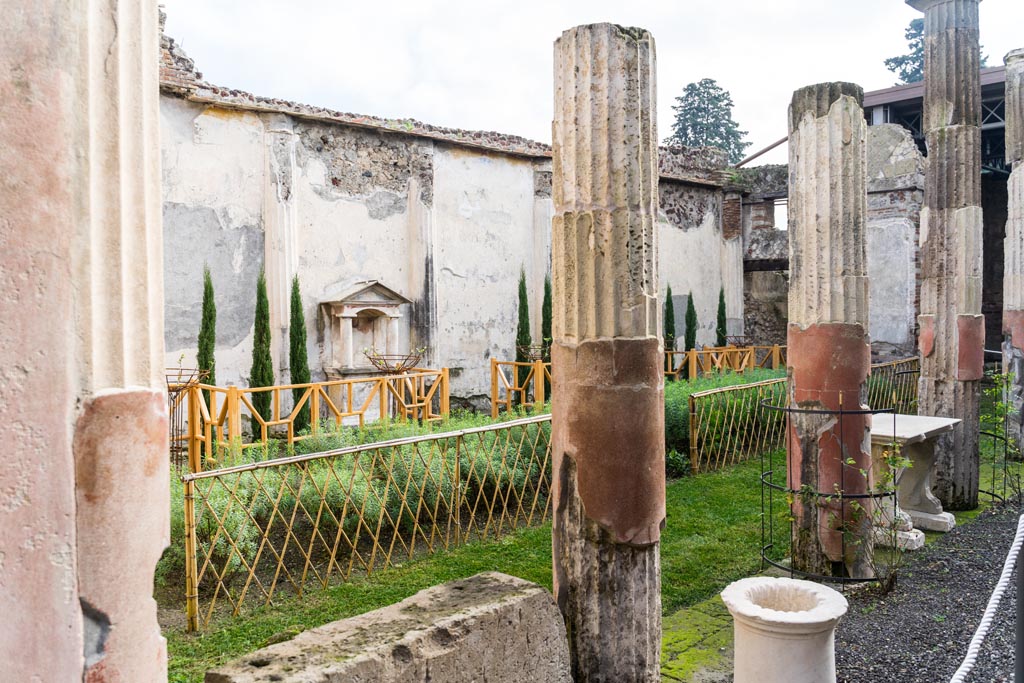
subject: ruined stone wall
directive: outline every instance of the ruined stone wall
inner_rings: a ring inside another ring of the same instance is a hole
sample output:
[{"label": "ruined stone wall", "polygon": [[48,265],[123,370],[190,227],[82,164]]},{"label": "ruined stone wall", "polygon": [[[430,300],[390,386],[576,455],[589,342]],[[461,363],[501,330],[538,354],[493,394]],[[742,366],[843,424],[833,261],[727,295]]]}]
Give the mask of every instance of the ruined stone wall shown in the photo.
[{"label": "ruined stone wall", "polygon": [[916,318],[919,305],[919,275],[918,238],[924,183],[925,161],[908,130],[894,124],[869,126],[867,141],[867,169],[868,209],[866,229],[870,303],[870,329],[873,351],[876,355],[888,357],[904,357],[916,353]]},{"label": "ruined stone wall", "polygon": [[[866,232],[870,306],[870,333],[873,353],[882,357],[908,356],[915,353],[919,291],[918,231],[923,200],[925,160],[908,132],[900,126],[887,124],[868,127],[866,183],[868,196]],[[788,260],[788,233],[774,216],[774,199],[787,194],[788,168],[785,164],[738,169],[731,180],[747,192],[742,204],[743,217],[744,258],[748,263]],[[777,317],[786,313],[780,297],[786,274],[776,271],[746,273],[744,315],[747,336],[759,343],[774,342],[785,328],[786,319]]]},{"label": "ruined stone wall", "polygon": [[[319,316],[318,303],[336,299],[361,280],[377,280],[413,301],[401,307],[398,349],[428,347],[427,364],[452,368],[452,393],[479,407],[489,391],[489,358],[512,359],[517,311],[516,288],[520,267],[526,270],[531,306],[531,329],[539,342],[544,278],[549,269],[551,222],[551,160],[510,154],[413,135],[304,118],[280,112],[236,109],[189,100],[175,88],[161,96],[165,257],[166,365],[193,365],[200,320],[203,266],[211,268],[217,303],[217,383],[246,385],[251,359],[256,280],[261,267],[267,271],[276,380],[287,382],[288,287],[294,273],[300,276],[307,326],[308,352],[314,379],[323,379],[331,357],[330,330]],[[663,173],[659,219],[662,271],[678,297],[693,291],[700,324],[698,343],[714,344],[719,288],[725,286],[730,334],[742,334],[742,267],[739,237],[722,238],[722,191],[714,183],[721,160],[709,150],[663,151]],[[685,316],[677,311],[680,339]]]},{"label": "ruined stone wall", "polygon": [[788,292],[789,280],[787,271],[757,271],[744,273],[744,323],[745,335],[752,343],[769,345],[770,344],[786,344],[788,313]]},{"label": "ruined stone wall", "polygon": [[676,182],[663,178],[660,183],[659,238],[662,299],[666,287],[671,285],[675,304],[676,336],[680,340],[684,339],[686,297],[692,292],[698,320],[697,344],[714,346],[716,339],[716,324],[720,289],[724,287],[726,295],[727,327],[730,335],[743,335],[743,300],[742,261],[740,256],[741,242],[738,235],[729,238],[722,233],[723,195],[718,188]]},{"label": "ruined stone wall", "polygon": [[[270,290],[276,380],[287,381],[287,287],[293,274],[300,275],[307,325],[308,351],[315,379],[324,378],[323,366],[330,353],[328,332],[318,318],[318,302],[333,300],[362,280],[378,280],[413,301],[402,307],[399,348],[428,347],[428,364],[454,367],[454,390],[463,395],[487,393],[489,357],[512,358],[516,319],[516,282],[521,266],[527,269],[535,331],[540,331],[540,307],[550,239],[550,173],[529,159],[463,148],[421,138],[308,121],[284,115],[233,110],[163,96],[162,101],[167,336],[167,364],[193,363],[200,316],[203,265],[211,267],[218,307],[217,348],[218,383],[246,385],[251,355],[256,276],[265,266]],[[282,283],[275,298],[273,280]]]}]

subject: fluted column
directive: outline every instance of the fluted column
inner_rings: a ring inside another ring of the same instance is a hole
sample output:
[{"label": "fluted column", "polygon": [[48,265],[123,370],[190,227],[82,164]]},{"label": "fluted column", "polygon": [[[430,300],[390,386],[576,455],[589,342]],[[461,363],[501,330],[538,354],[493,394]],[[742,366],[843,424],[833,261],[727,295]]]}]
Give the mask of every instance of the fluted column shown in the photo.
[{"label": "fluted column", "polygon": [[1024,49],[1016,49],[1005,56],[1005,122],[1006,162],[1011,171],[1008,183],[1008,215],[1004,245],[1003,332],[1004,336],[1003,349],[1004,371],[1012,376],[1009,399],[1013,409],[1007,420],[1008,434],[1022,446],[1022,428],[1024,424]]},{"label": "fluted column", "polygon": [[574,681],[660,681],[661,620],[659,540],[665,517],[662,350],[658,300],[656,214],[658,203],[658,178],[653,39],[645,30],[597,24],[569,29],[555,42],[554,73],[552,270],[553,274],[553,506],[554,592],[567,622]]},{"label": "fluted column", "polygon": [[0,3],[0,91],[8,94],[0,103],[0,278],[5,284],[0,303],[0,397],[0,438],[9,453],[0,477],[0,667],[4,681],[166,681],[166,646],[158,628],[152,574],[170,533],[166,395],[163,383],[163,294],[158,72],[158,20],[156,2],[13,0]]},{"label": "fluted column", "polygon": [[[789,185],[790,267],[788,354],[790,404],[795,408],[827,411],[860,409],[866,400],[866,381],[870,365],[868,287],[865,247],[865,153],[866,123],[862,112],[863,91],[851,83],[823,83],[795,91],[789,110],[790,181]],[[865,493],[870,485],[866,473],[870,471],[870,415],[790,414],[791,432],[787,441],[787,469],[790,487],[830,495],[838,489],[848,493]],[[793,502],[793,565],[797,570],[826,575],[843,573],[856,577],[870,576],[871,524],[869,511],[810,495],[797,495]]]},{"label": "fluted column", "polygon": [[906,0],[909,5],[925,13],[925,77],[924,126],[929,158],[920,233],[921,275],[919,334],[921,365],[918,414],[961,418],[961,422],[951,435],[939,438],[936,445],[936,476],[933,490],[945,509],[962,510],[976,507],[978,492],[979,382],[983,374],[985,328],[982,313],[982,221],[980,159],[980,102],[978,10],[979,0]]}]

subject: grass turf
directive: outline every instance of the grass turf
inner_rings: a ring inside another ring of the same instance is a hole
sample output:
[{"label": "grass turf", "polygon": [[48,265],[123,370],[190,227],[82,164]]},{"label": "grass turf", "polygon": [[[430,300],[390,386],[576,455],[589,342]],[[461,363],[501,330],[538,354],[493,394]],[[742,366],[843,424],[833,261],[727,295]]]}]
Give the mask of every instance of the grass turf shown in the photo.
[{"label": "grass turf", "polygon": [[[165,629],[170,657],[170,682],[200,682],[206,669],[311,627],[392,604],[430,586],[484,571],[495,570],[515,575],[551,588],[551,529],[550,525],[522,530],[496,541],[470,544],[445,553],[410,561],[402,566],[297,598],[288,598],[245,615],[214,622],[206,631],[189,635],[179,626]],[[722,471],[670,481],[667,488],[667,521],[661,544],[663,613],[668,614],[714,594],[731,581],[756,571],[759,565],[760,520],[759,461],[752,461]]]}]

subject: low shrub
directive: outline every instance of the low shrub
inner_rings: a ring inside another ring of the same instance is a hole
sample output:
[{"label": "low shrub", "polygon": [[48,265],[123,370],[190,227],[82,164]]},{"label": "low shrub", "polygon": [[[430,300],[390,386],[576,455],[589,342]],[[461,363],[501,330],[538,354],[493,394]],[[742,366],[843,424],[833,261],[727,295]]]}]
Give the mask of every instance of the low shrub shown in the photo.
[{"label": "low shrub", "polygon": [[[717,388],[757,382],[784,377],[785,370],[757,369],[746,371],[742,374],[729,371],[703,376],[688,382],[665,383],[665,441],[666,453],[673,451],[684,456],[684,460],[688,462],[690,445],[689,425],[690,421],[689,398],[691,394]],[[690,471],[687,463],[683,473]]]}]

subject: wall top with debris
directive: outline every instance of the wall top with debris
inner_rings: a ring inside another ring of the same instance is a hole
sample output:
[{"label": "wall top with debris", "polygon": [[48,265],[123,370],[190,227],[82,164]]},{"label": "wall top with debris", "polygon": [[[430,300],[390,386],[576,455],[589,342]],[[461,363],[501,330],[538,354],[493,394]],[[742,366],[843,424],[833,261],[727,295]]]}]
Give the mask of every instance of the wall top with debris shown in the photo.
[{"label": "wall top with debris", "polygon": [[[214,85],[205,81],[195,65],[174,40],[163,33],[166,14],[160,10],[161,46],[160,86],[162,92],[198,103],[258,112],[286,114],[300,118],[432,139],[472,148],[531,158],[550,158],[552,154],[550,145],[514,135],[490,131],[475,131],[436,126],[413,119],[389,119],[373,116],[342,112],[322,107],[255,95],[241,90]],[[659,167],[661,178],[687,183],[720,187],[728,181],[726,155],[715,148],[662,147],[660,151]]]}]

